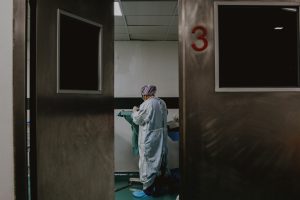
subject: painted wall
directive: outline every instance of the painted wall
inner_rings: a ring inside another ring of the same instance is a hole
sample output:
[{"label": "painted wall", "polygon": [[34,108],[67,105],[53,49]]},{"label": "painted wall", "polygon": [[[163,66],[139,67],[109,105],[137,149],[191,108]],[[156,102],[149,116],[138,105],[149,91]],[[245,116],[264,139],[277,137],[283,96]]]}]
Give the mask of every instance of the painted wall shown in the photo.
[{"label": "painted wall", "polygon": [[13,110],[12,99],[12,43],[13,28],[12,30],[13,22],[13,1],[9,0],[1,0],[0,3],[0,70],[0,91],[1,95],[0,104],[0,199],[6,200],[10,200],[14,199],[14,195],[13,154],[13,121],[12,114]]},{"label": "painted wall", "polygon": [[115,97],[141,97],[139,92],[142,85],[149,84],[155,84],[158,88],[157,96],[164,97],[179,97],[178,64],[178,42],[149,42],[131,41],[129,42],[126,41],[122,42],[115,42],[115,89],[114,91]]},{"label": "painted wall", "polygon": [[[155,84],[158,88],[157,97],[178,97],[179,90],[178,69],[178,42],[151,42],[131,41],[129,42],[115,42],[115,97],[136,97],[140,98],[140,87],[145,84]],[[133,156],[131,146],[131,130],[130,126],[124,119],[117,116],[120,110],[115,108],[115,172],[133,172],[138,171],[138,156]],[[174,142],[169,137],[168,142],[169,152],[169,168],[175,168],[179,166],[179,151],[178,142]],[[172,119],[174,115],[178,115],[178,109],[169,109],[168,121]]]}]

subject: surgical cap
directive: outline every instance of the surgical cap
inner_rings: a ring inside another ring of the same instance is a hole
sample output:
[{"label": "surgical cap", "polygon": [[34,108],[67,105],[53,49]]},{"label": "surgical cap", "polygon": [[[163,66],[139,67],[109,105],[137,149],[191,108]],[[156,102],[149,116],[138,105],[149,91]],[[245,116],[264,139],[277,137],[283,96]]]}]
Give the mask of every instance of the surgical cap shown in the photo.
[{"label": "surgical cap", "polygon": [[150,96],[154,96],[156,92],[156,86],[152,85],[146,85],[142,87],[141,90],[141,94],[142,96],[146,95]]}]

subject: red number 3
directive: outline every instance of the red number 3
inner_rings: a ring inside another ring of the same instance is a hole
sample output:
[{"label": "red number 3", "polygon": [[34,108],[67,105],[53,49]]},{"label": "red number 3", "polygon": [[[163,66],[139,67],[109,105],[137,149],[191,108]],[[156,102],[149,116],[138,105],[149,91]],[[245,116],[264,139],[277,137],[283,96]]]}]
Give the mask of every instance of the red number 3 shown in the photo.
[{"label": "red number 3", "polygon": [[207,31],[205,27],[201,26],[197,26],[193,28],[192,32],[194,35],[197,31],[201,31],[201,35],[200,33],[197,37],[198,40],[202,41],[202,46],[199,47],[194,41],[192,44],[192,48],[196,51],[201,51],[205,50],[208,46],[208,40],[206,39]]}]

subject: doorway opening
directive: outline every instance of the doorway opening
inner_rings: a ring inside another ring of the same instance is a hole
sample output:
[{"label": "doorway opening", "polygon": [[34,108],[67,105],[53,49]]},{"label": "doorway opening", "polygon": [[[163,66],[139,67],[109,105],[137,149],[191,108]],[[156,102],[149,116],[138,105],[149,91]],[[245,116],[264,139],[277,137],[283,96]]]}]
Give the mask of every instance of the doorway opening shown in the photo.
[{"label": "doorway opening", "polygon": [[131,199],[133,191],[142,189],[142,184],[139,179],[139,164],[138,146],[137,142],[138,134],[134,132],[130,124],[124,116],[132,111],[133,106],[140,106],[143,102],[140,94],[140,90],[143,85],[149,84],[157,86],[157,92],[155,96],[164,100],[168,109],[167,125],[168,129],[168,140],[167,138],[169,179],[165,183],[165,192],[157,198],[167,200],[176,199],[179,192],[179,182],[180,178],[179,171],[179,84],[178,43],[178,1],[123,1],[119,0],[115,2],[115,21],[114,34],[115,38],[114,47],[114,62],[115,66],[114,73],[114,96],[115,100],[114,115],[114,122],[115,138],[114,142],[115,172],[115,200]]}]

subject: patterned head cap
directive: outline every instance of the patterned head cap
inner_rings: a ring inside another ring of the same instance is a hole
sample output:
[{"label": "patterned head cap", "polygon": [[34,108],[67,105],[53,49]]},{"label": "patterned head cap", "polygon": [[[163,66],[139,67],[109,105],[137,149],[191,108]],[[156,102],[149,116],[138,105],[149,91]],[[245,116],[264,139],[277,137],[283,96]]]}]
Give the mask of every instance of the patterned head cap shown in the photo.
[{"label": "patterned head cap", "polygon": [[156,86],[152,85],[146,85],[142,87],[141,90],[141,95],[143,96],[145,95],[150,96],[154,96],[156,92]]}]

